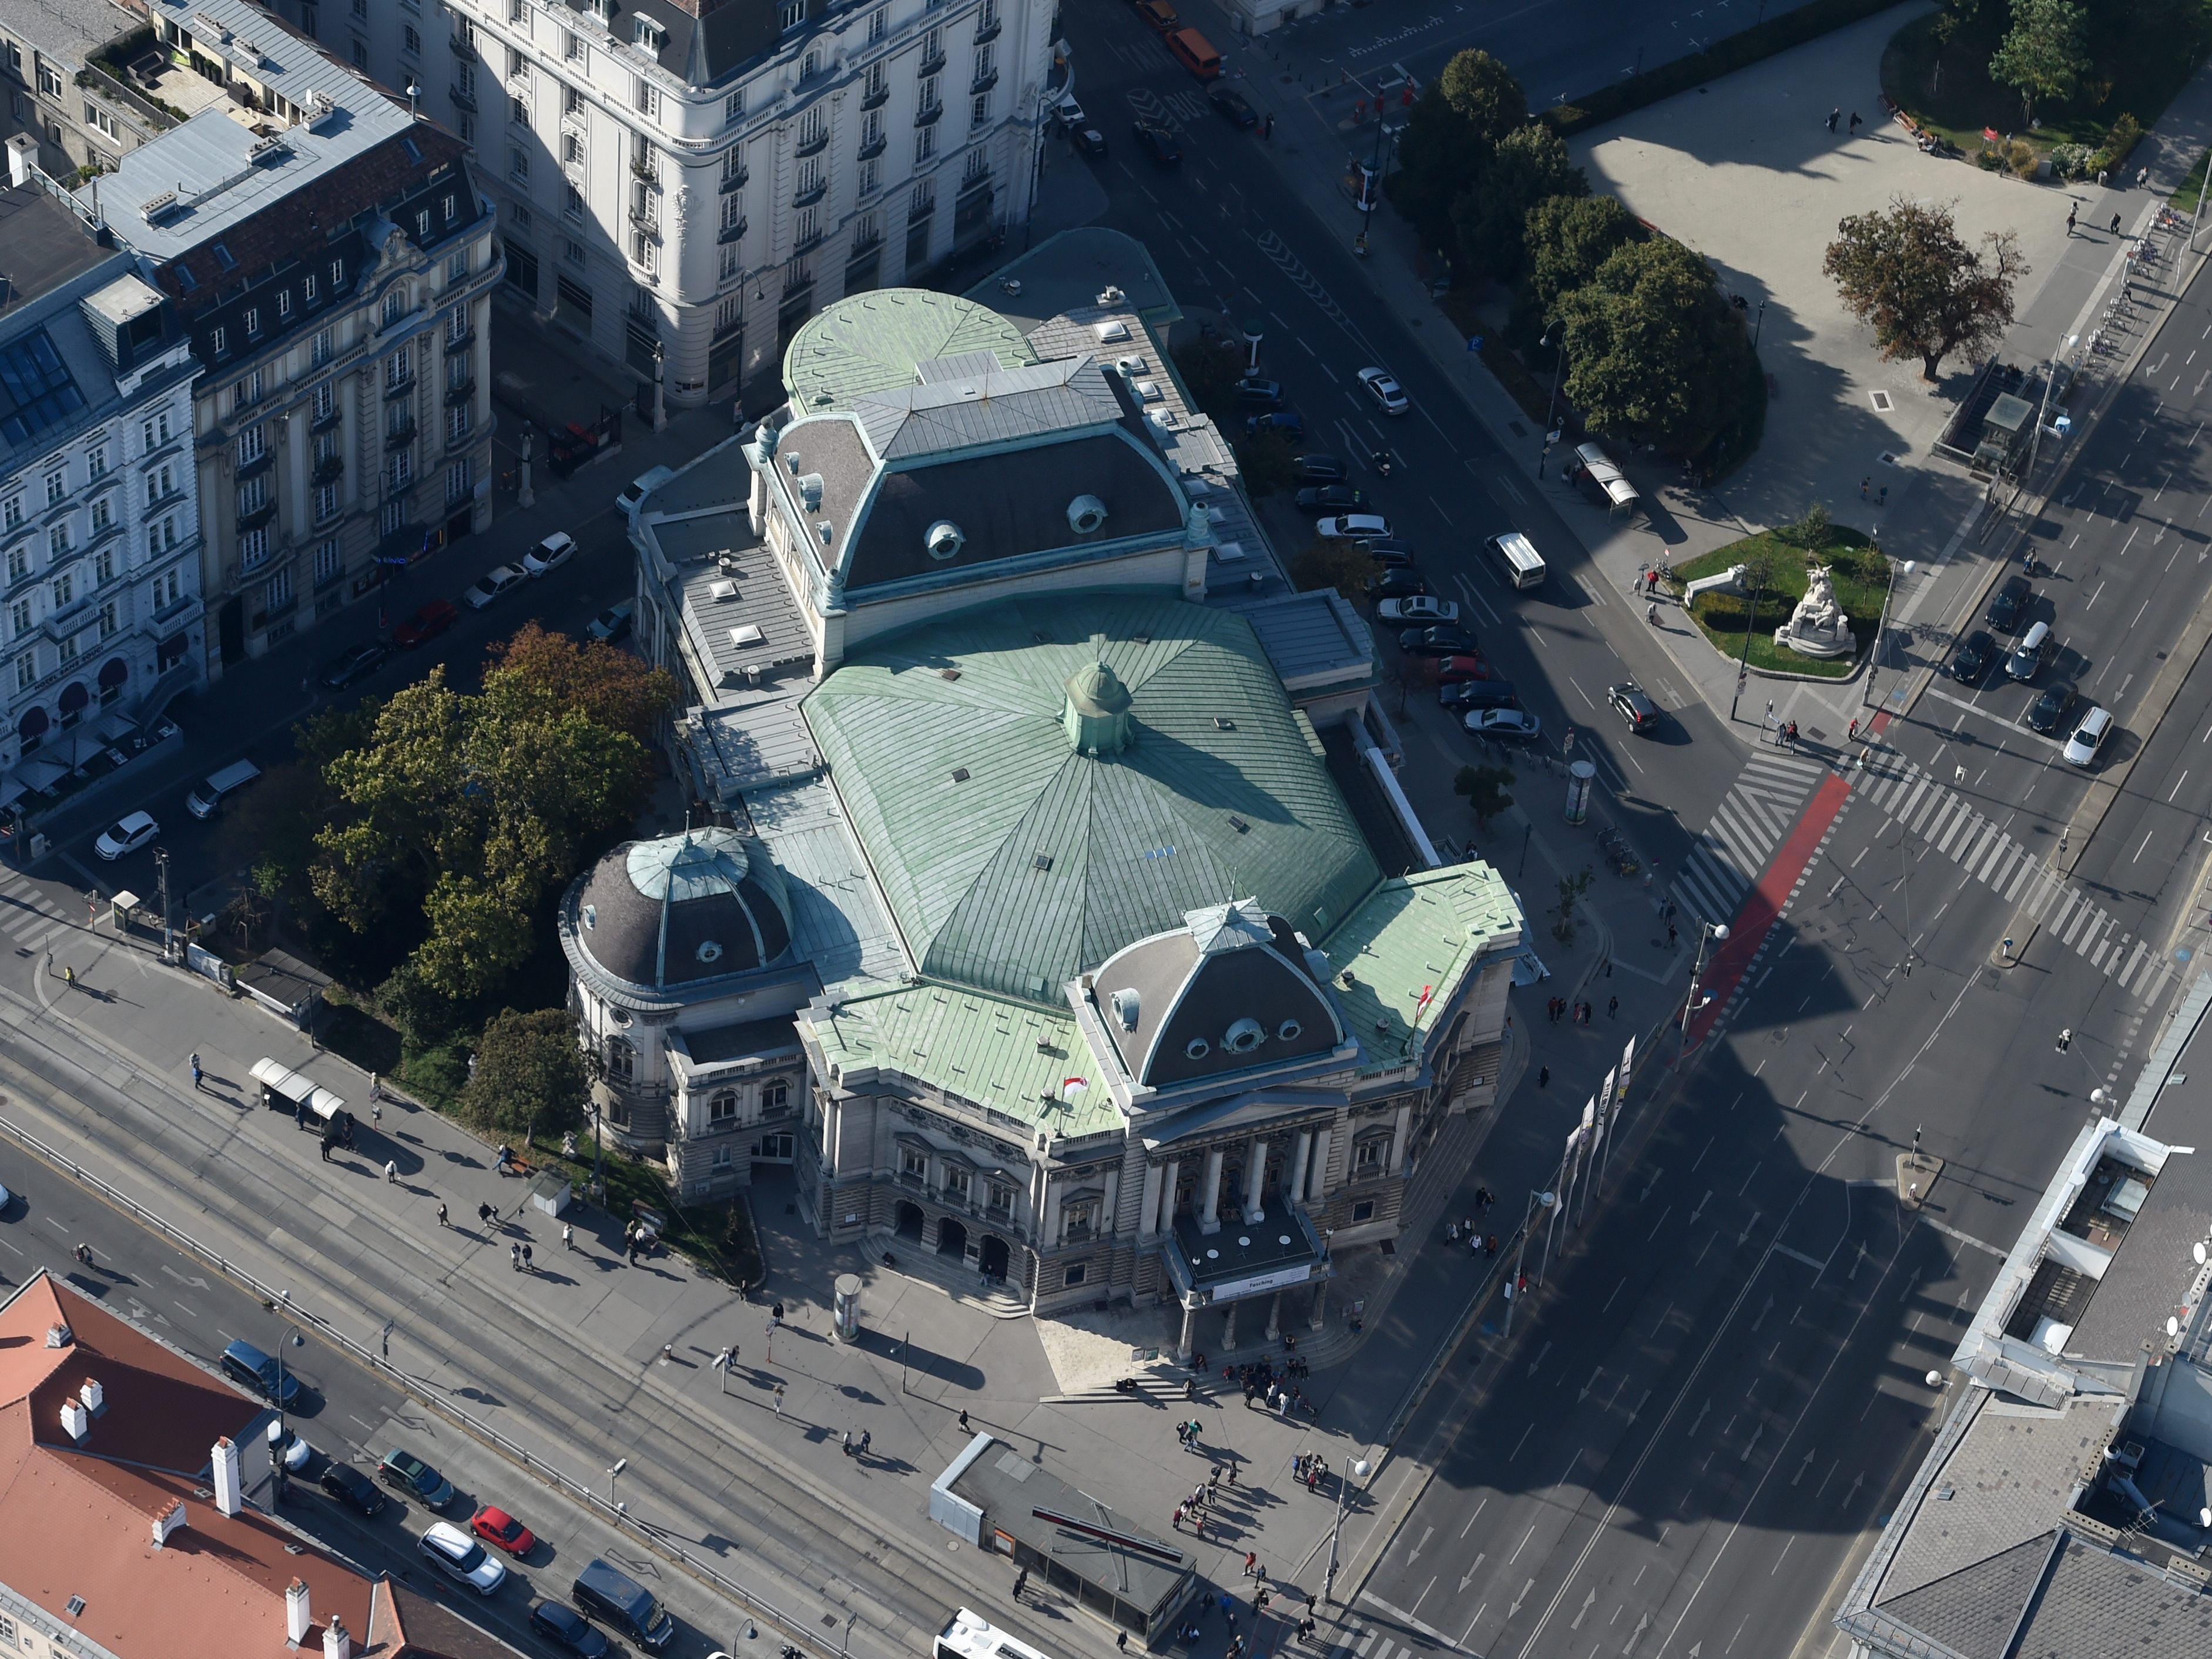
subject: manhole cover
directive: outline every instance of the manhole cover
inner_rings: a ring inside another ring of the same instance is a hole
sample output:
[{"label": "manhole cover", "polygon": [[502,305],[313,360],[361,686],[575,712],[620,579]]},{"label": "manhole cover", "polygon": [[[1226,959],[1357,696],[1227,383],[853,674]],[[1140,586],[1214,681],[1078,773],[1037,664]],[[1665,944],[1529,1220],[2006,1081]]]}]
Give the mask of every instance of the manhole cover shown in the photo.
[{"label": "manhole cover", "polygon": [[1893,411],[1893,404],[1890,393],[1883,390],[1875,390],[1870,392],[1870,401],[1874,409],[1879,412],[1887,413]]}]

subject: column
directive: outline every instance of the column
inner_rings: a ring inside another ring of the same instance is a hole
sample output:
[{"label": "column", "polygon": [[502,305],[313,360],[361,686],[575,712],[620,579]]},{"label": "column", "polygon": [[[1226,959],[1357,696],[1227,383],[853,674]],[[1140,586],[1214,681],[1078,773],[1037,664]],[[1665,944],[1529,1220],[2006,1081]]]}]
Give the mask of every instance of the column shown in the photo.
[{"label": "column", "polygon": [[1202,1190],[1200,1227],[1200,1233],[1210,1235],[1220,1230],[1218,1211],[1221,1188],[1224,1158],[1221,1148],[1218,1146],[1207,1150],[1201,1185]]},{"label": "column", "polygon": [[1396,1114],[1388,1162],[1388,1173],[1395,1176],[1401,1172],[1405,1158],[1412,1109],[1411,1104],[1400,1107]]},{"label": "column", "polygon": [[1188,1367],[1194,1355],[1195,1306],[1187,1304],[1183,1307],[1181,1331],[1176,1351],[1176,1363]]},{"label": "column", "polygon": [[1314,1151],[1310,1164],[1309,1188],[1306,1196],[1310,1202],[1318,1202],[1325,1197],[1327,1191],[1328,1168],[1331,1147],[1332,1129],[1325,1125],[1314,1132]]},{"label": "column", "polygon": [[1327,1291],[1329,1281],[1324,1279],[1316,1283],[1309,1328],[1313,1332],[1320,1332],[1324,1327]]},{"label": "column", "polygon": [[1255,1134],[1248,1144],[1245,1154],[1244,1172],[1244,1205],[1242,1217],[1246,1225],[1255,1225],[1262,1219],[1263,1212],[1261,1199],[1268,1143],[1263,1135]]},{"label": "column", "polygon": [[1238,1304],[1232,1301],[1227,1307],[1222,1340],[1222,1347],[1224,1354],[1235,1349]]},{"label": "column", "polygon": [[1040,1251],[1048,1251],[1056,1248],[1060,1241],[1061,1210],[1064,1185],[1048,1183],[1047,1187],[1044,1225],[1039,1242]]},{"label": "column", "polygon": [[1150,1236],[1158,1231],[1156,1223],[1163,1170],[1157,1164],[1146,1164],[1138,1229],[1139,1236]]},{"label": "column", "polygon": [[1300,1131],[1295,1139],[1292,1171],[1287,1191],[1292,1202],[1303,1202],[1306,1188],[1313,1136],[1311,1131]]},{"label": "column", "polygon": [[1270,1294],[1268,1304],[1268,1316],[1265,1329],[1265,1339],[1271,1344],[1279,1340],[1280,1331],[1281,1291],[1278,1291]]},{"label": "column", "polygon": [[1118,1216],[1121,1171],[1118,1167],[1108,1170],[1105,1179],[1105,1188],[1098,1237],[1103,1238],[1115,1236],[1119,1234]]},{"label": "column", "polygon": [[1154,1231],[1163,1234],[1171,1231],[1179,1179],[1180,1159],[1170,1159],[1165,1165],[1158,1201],[1158,1218]]}]

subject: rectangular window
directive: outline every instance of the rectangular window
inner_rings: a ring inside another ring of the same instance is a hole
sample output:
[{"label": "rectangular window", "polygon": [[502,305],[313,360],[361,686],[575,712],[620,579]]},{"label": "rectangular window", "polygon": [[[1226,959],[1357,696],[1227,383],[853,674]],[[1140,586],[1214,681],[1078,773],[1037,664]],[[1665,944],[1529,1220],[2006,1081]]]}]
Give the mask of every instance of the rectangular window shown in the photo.
[{"label": "rectangular window", "polygon": [[45,481],[46,496],[46,505],[51,507],[59,503],[67,494],[66,474],[59,470],[46,475]]},{"label": "rectangular window", "polygon": [[565,239],[564,243],[564,258],[572,264],[581,267],[586,262],[585,249],[580,242],[572,239]]},{"label": "rectangular window", "polygon": [[74,574],[65,572],[55,580],[53,590],[53,605],[56,611],[62,610],[72,603],[74,597]]},{"label": "rectangular window", "polygon": [[10,608],[12,635],[20,636],[29,632],[33,625],[33,608],[30,599],[18,599]]},{"label": "rectangular window", "polygon": [[389,536],[402,527],[406,522],[405,502],[401,500],[395,499],[386,501],[379,511],[379,535]]},{"label": "rectangular window", "polygon": [[563,157],[564,165],[573,167],[582,167],[586,162],[586,152],[582,140],[576,133],[565,131],[562,135]]},{"label": "rectangular window", "polygon": [[529,176],[529,157],[523,147],[517,145],[510,147],[510,175],[518,181],[526,181]]},{"label": "rectangular window", "polygon": [[11,584],[22,580],[30,573],[30,554],[27,546],[19,546],[8,550],[7,563],[9,580]]},{"label": "rectangular window", "polygon": [[246,480],[237,488],[238,516],[242,519],[259,511],[268,504],[268,477],[262,475]]},{"label": "rectangular window", "polygon": [[[80,649],[79,640],[73,635],[60,641],[58,649],[58,658],[62,664],[72,663],[77,659]],[[64,726],[70,722],[65,716]]]},{"label": "rectangular window", "polygon": [[530,114],[527,102],[520,97],[509,96],[509,119],[512,125],[527,129],[530,125]]},{"label": "rectangular window", "polygon": [[307,273],[303,279],[303,297],[306,304],[312,308],[319,303],[319,276],[313,273]]},{"label": "rectangular window", "polygon": [[582,45],[578,36],[571,31],[562,30],[562,58],[568,61],[580,61],[583,56]]},{"label": "rectangular window", "polygon": [[234,409],[250,407],[260,400],[263,390],[262,372],[257,368],[247,373],[234,387]]},{"label": "rectangular window", "polygon": [[446,481],[446,504],[449,508],[459,505],[469,499],[473,489],[473,461],[465,458],[451,464],[447,468]]},{"label": "rectangular window", "polygon": [[465,144],[474,145],[477,137],[475,115],[466,112],[459,112],[457,117],[458,135]]},{"label": "rectangular window", "polygon": [[331,282],[334,289],[342,289],[345,282],[345,262],[342,257],[332,260],[331,266]]},{"label": "rectangular window", "polygon": [[241,430],[237,440],[237,465],[241,467],[250,465],[260,459],[266,452],[266,422],[258,422]]},{"label": "rectangular window", "polygon": [[887,28],[888,7],[881,7],[870,15],[867,25],[866,40],[869,44],[878,43],[885,38]]},{"label": "rectangular window", "polygon": [[88,474],[90,480],[96,481],[106,476],[108,470],[106,452],[104,445],[91,448],[87,454]]},{"label": "rectangular window", "polygon": [[318,422],[331,417],[336,409],[334,386],[331,381],[326,380],[316,386],[313,396],[313,419]]},{"label": "rectangular window", "polygon": [[318,331],[313,337],[311,347],[311,367],[319,367],[328,362],[332,356],[332,330],[325,329]]},{"label": "rectangular window", "polygon": [[320,543],[314,556],[313,568],[315,582],[319,588],[337,579],[343,573],[343,561],[341,543],[337,538],[332,537]]},{"label": "rectangular window", "polygon": [[337,516],[340,509],[340,491],[335,483],[325,483],[316,487],[314,500],[314,521],[319,525],[327,523]]},{"label": "rectangular window", "polygon": [[403,449],[392,458],[387,469],[389,492],[395,495],[408,489],[412,483],[412,464],[411,451]]},{"label": "rectangular window", "polygon": [[258,339],[262,331],[260,309],[257,307],[247,308],[244,314],[244,325],[248,339]]},{"label": "rectangular window", "polygon": [[293,568],[288,564],[268,581],[264,588],[264,610],[274,612],[290,603],[294,596]]},{"label": "rectangular window", "polygon": [[293,307],[292,294],[289,288],[279,292],[277,298],[277,309],[280,320],[288,320],[290,317]]},{"label": "rectangular window", "polygon": [[216,326],[211,332],[211,344],[213,354],[219,358],[228,355],[227,330],[222,326]]},{"label": "rectangular window", "polygon": [[726,122],[735,122],[741,118],[745,112],[745,92],[741,88],[727,95],[726,101]]},{"label": "rectangular window", "polygon": [[411,376],[411,364],[410,348],[403,345],[394,351],[386,362],[385,384],[387,391],[396,390],[406,384]]},{"label": "rectangular window", "polygon": [[633,76],[633,103],[635,109],[650,119],[658,118],[659,97],[658,89],[644,76]]},{"label": "rectangular window", "polygon": [[933,126],[921,128],[915,132],[915,165],[920,166],[932,160],[936,153],[936,129]]},{"label": "rectangular window", "polygon": [[420,57],[422,51],[422,44],[420,33],[412,25],[403,25],[402,51],[404,54]]},{"label": "rectangular window", "polygon": [[[3,506],[0,506],[0,521],[4,521],[4,527],[10,531],[21,526],[23,519],[22,499],[20,495],[7,499]],[[149,421],[145,423],[148,447],[152,447],[154,422]]]},{"label": "rectangular window", "polygon": [[112,581],[115,574],[114,555],[112,550],[102,550],[94,558],[94,575],[96,586],[104,586]]},{"label": "rectangular window", "polygon": [[112,502],[110,497],[103,497],[93,503],[90,514],[92,532],[96,536],[108,529],[112,522]]},{"label": "rectangular window", "polygon": [[734,1090],[723,1090],[716,1092],[710,1097],[708,1103],[708,1121],[711,1125],[726,1124],[735,1121],[738,1111],[738,1095]]},{"label": "rectangular window", "polygon": [[927,1179],[927,1158],[922,1152],[913,1148],[901,1148],[901,1174],[916,1179]]},{"label": "rectangular window", "polygon": [[785,0],[779,11],[780,29],[787,32],[799,26],[805,18],[805,0]]},{"label": "rectangular window", "polygon": [[719,280],[726,281],[738,274],[742,264],[739,249],[736,243],[728,243],[720,248]]},{"label": "rectangular window", "polygon": [[98,611],[100,638],[104,641],[112,638],[119,629],[118,606],[114,601],[111,600],[102,604]]},{"label": "rectangular window", "polygon": [[733,231],[744,219],[742,196],[734,194],[722,198],[720,211],[720,228],[726,232]]},{"label": "rectangular window", "polygon": [[467,403],[454,405],[447,413],[447,440],[449,443],[459,442],[468,435],[471,424],[471,408]]},{"label": "rectangular window", "polygon": [[971,100],[971,127],[979,127],[988,125],[990,119],[991,100],[988,94],[978,94]]},{"label": "rectangular window", "polygon": [[15,660],[15,681],[19,692],[28,691],[36,682],[38,676],[35,649],[21,654]]},{"label": "rectangular window", "polygon": [[48,534],[50,560],[58,559],[70,551],[72,546],[70,526],[65,522],[50,528]]}]

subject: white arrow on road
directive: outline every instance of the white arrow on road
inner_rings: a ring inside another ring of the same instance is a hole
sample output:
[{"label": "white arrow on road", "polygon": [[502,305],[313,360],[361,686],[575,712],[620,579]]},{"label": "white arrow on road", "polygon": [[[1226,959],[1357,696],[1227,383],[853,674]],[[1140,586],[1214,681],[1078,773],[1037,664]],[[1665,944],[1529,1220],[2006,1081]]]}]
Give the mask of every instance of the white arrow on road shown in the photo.
[{"label": "white arrow on road", "polygon": [[1799,1470],[1790,1484],[1794,1487],[1799,1484],[1806,1473],[1809,1471],[1815,1456],[1814,1450],[1808,1449]]},{"label": "white arrow on road", "polygon": [[1708,1188],[1688,1218],[1690,1224],[1694,1224],[1701,1214],[1704,1209],[1713,1195],[1713,1189]]},{"label": "white arrow on road", "polygon": [[1594,1588],[1587,1590],[1584,1602],[1569,1627],[1578,1631],[1597,1596]]},{"label": "white arrow on road", "polygon": [[1552,1341],[1547,1340],[1542,1346],[1534,1359],[1528,1367],[1528,1375],[1532,1378],[1553,1345]]},{"label": "white arrow on road", "polygon": [[1486,1553],[1479,1553],[1466,1573],[1459,1582],[1459,1593],[1463,1594],[1486,1556]]},{"label": "white arrow on road", "polygon": [[1591,1378],[1578,1393],[1577,1404],[1585,1401],[1592,1391],[1601,1372],[1601,1367],[1594,1368]]},{"label": "white arrow on road", "polygon": [[1431,1526],[1425,1528],[1421,1539],[1407,1559],[1407,1564],[1409,1567],[1417,1562],[1427,1542],[1436,1529]]},{"label": "white arrow on road", "polygon": [[1754,1228],[1761,1212],[1754,1210],[1742,1231],[1738,1236],[1736,1242],[1740,1248],[1747,1239],[1750,1232]]},{"label": "white arrow on road", "polygon": [[1535,1581],[1532,1576],[1528,1580],[1521,1592],[1509,1606],[1509,1618],[1517,1616],[1518,1609],[1526,1599]]},{"label": "white arrow on road", "polygon": [[170,1265],[165,1262],[161,1265],[161,1270],[167,1275],[180,1283],[203,1289],[210,1289],[209,1282],[204,1277],[183,1274]]},{"label": "white arrow on road", "polygon": [[1632,1651],[1637,1643],[1650,1626],[1651,1620],[1648,1614],[1640,1615],[1635,1629],[1624,1647],[1624,1654]]}]

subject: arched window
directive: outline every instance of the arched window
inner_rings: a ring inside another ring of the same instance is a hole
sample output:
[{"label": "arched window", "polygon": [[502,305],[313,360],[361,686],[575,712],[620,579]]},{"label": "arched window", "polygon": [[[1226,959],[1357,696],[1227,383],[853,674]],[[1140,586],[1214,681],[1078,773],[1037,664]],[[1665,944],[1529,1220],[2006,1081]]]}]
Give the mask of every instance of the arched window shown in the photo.
[{"label": "arched window", "polygon": [[732,1088],[717,1091],[708,1099],[708,1121],[711,1125],[720,1125],[733,1122],[737,1116],[738,1103],[738,1091]]}]

